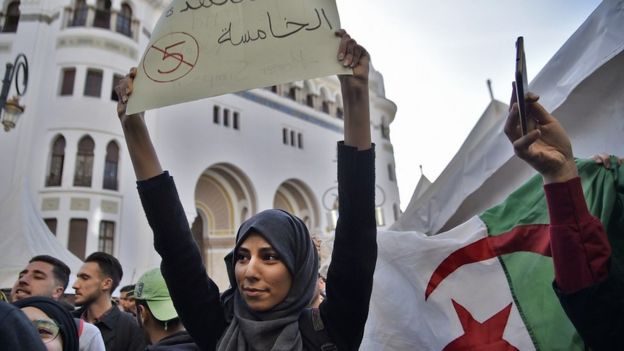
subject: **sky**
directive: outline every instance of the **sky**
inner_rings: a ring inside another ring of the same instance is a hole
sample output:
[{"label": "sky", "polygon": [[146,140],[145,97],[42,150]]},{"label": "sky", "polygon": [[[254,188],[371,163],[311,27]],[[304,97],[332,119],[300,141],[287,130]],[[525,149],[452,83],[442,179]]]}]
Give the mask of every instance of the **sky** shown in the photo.
[{"label": "sky", "polygon": [[508,103],[514,74],[516,37],[524,35],[529,83],[540,70],[599,4],[599,0],[523,0],[514,2],[506,0],[386,0],[382,2],[369,0],[336,0],[343,28],[370,52],[374,67],[383,74],[387,98],[393,101],[399,109],[391,126],[391,140],[394,147],[396,170],[402,209],[406,208],[421,174],[419,164],[423,167],[424,174],[432,183],[451,160],[491,100],[485,80],[491,79],[495,99]]}]

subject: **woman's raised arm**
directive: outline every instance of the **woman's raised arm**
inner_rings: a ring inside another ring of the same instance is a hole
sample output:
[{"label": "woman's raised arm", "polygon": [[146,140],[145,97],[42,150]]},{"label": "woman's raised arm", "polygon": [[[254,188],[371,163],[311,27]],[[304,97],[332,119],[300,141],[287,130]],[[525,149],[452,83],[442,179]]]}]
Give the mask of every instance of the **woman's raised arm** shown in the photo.
[{"label": "woman's raised arm", "polygon": [[119,83],[115,88],[115,90],[118,96],[117,113],[121,123],[125,137],[126,142],[135,172],[136,177],[139,181],[148,179],[158,175],[163,172],[147,128],[144,121],[143,113],[132,115],[127,115],[126,110],[128,99],[133,90],[133,81],[136,74],[136,68],[133,67],[130,71]]}]

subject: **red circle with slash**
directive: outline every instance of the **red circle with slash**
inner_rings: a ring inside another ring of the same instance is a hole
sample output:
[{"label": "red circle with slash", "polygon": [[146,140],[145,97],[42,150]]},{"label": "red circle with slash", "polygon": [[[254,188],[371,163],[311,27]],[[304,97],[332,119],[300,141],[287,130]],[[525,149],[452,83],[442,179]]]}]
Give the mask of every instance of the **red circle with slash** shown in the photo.
[{"label": "red circle with slash", "polygon": [[199,58],[199,45],[196,39],[188,33],[182,32],[173,32],[165,35],[151,44],[147,51],[143,60],[143,68],[148,78],[155,82],[162,83],[173,82],[185,76],[193,70]]}]

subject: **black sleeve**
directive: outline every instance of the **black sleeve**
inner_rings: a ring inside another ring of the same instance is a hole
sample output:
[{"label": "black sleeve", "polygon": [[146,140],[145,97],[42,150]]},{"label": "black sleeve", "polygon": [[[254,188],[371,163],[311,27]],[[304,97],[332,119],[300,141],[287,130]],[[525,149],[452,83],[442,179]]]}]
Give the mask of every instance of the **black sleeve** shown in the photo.
[{"label": "black sleeve", "polygon": [[326,288],[327,298],[320,306],[321,316],[329,334],[339,350],[357,350],[362,340],[368,313],[377,255],[375,204],[374,145],[370,150],[359,151],[355,148],[338,143],[338,160],[339,216],[336,228],[334,245],[331,262],[328,272]]},{"label": "black sleeve", "polygon": [[624,337],[622,333],[624,329],[624,281],[623,272],[616,265],[612,265],[608,278],[604,281],[574,293],[566,294],[560,291],[553,282],[555,290],[566,313],[587,345],[592,351],[613,350],[624,350]]},{"label": "black sleeve", "polygon": [[223,309],[220,300],[218,286],[207,276],[199,249],[193,238],[172,177],[165,173],[145,181],[137,182],[140,196],[148,221],[154,233],[154,245],[156,250],[162,258],[161,269],[175,306],[184,325],[199,347],[203,350],[214,350],[217,342],[226,327]]},{"label": "black sleeve", "polygon": [[122,312],[127,320],[125,324],[126,324],[127,330],[124,332],[128,333],[128,339],[127,350],[132,351],[145,350],[146,346],[146,341],[144,333],[141,329],[137,323],[136,319],[131,316],[133,315],[128,315],[124,312]]}]

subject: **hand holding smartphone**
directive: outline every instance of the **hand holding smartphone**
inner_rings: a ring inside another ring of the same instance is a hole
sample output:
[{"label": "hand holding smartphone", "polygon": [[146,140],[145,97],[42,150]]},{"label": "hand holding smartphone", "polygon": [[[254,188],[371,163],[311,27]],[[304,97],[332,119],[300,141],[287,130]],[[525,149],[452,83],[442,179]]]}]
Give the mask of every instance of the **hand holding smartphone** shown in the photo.
[{"label": "hand holding smartphone", "polygon": [[516,56],[515,79],[515,85],[516,99],[518,104],[521,129],[522,136],[528,133],[527,115],[526,96],[528,92],[528,87],[526,67],[526,61],[524,47],[524,40],[522,36],[517,38],[516,45]]}]

